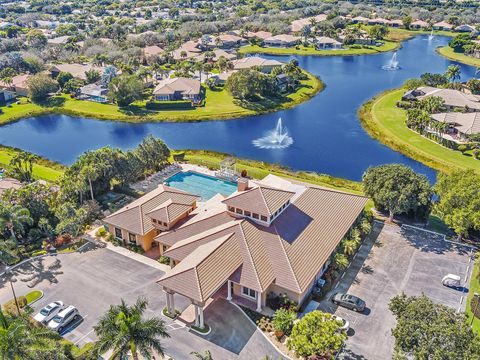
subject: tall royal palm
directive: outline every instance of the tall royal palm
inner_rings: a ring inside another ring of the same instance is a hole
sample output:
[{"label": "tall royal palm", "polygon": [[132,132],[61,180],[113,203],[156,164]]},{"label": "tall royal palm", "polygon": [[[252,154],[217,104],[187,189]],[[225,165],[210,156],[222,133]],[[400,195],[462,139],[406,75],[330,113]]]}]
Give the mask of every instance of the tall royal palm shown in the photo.
[{"label": "tall royal palm", "polygon": [[32,225],[33,219],[31,218],[29,210],[17,204],[12,204],[0,203],[0,228],[4,229],[8,229],[11,234],[12,239],[17,240],[17,234],[25,232],[25,225]]},{"label": "tall royal palm", "polygon": [[166,331],[164,321],[159,318],[142,319],[142,316],[148,304],[147,300],[143,298],[139,298],[134,305],[130,306],[122,299],[121,304],[111,307],[94,328],[98,340],[95,345],[96,354],[100,355],[110,350],[114,351],[109,359],[112,360],[118,357],[124,356],[130,351],[134,359],[138,359],[139,354],[148,359],[152,357],[154,351],[163,356],[164,350],[159,338],[165,338],[170,337]]}]

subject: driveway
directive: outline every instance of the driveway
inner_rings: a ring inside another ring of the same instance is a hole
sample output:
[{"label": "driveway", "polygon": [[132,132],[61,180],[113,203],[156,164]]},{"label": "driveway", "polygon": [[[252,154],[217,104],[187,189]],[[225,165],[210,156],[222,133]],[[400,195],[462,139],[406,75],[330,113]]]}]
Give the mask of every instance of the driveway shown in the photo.
[{"label": "driveway", "polygon": [[391,335],[391,329],[395,327],[395,319],[387,307],[391,298],[403,292],[417,296],[423,293],[435,302],[449,306],[459,311],[464,311],[466,294],[461,291],[450,289],[441,285],[441,280],[444,275],[451,273],[460,275],[464,286],[468,284],[471,271],[471,248],[445,241],[443,237],[411,228],[404,228],[376,223],[371,233],[359,250],[351,265],[338,285],[329,295],[338,292],[347,292],[358,296],[366,301],[367,309],[361,314],[333,305],[326,297],[319,305],[319,309],[333,313],[348,320],[351,326],[345,350],[340,358],[347,359],[361,359],[378,360],[391,359],[395,339]]},{"label": "driveway", "polygon": [[[78,308],[82,318],[63,332],[63,336],[79,346],[95,340],[93,327],[101,316],[107,311],[110,305],[119,304],[122,298],[131,304],[141,295],[150,300],[146,316],[162,316],[161,312],[165,305],[165,296],[155,281],[163,275],[162,271],[108,249],[90,248],[80,253],[64,254],[35,260],[16,269],[17,280],[14,284],[17,295],[24,295],[32,289],[38,289],[44,291],[44,297],[32,306],[36,311],[53,300],[61,300],[67,305],[72,304]],[[171,338],[163,340],[167,354],[176,359],[190,359],[190,352],[210,350],[215,359],[259,359],[265,355],[277,359],[280,355],[277,351],[234,305],[222,300],[216,300],[205,311],[205,320],[212,328],[212,332],[206,336],[201,336],[187,328],[183,324],[164,317]],[[3,277],[0,281],[0,304],[12,298],[10,288]],[[175,295],[175,307],[181,310],[185,309],[191,302],[180,295]]]}]

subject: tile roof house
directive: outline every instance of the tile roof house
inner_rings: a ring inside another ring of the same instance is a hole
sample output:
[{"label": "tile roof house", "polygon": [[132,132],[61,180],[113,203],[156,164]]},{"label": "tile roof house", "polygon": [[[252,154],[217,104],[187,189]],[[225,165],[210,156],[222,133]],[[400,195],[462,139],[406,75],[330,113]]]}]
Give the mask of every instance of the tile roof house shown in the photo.
[{"label": "tile roof house", "polygon": [[153,92],[155,100],[160,101],[187,100],[191,100],[195,102],[199,101],[201,98],[201,85],[200,81],[196,79],[179,77],[180,78],[167,78],[159,81]]},{"label": "tile roof house", "polygon": [[313,17],[305,18],[292,21],[291,25],[290,26],[290,31],[295,33],[301,31],[304,26],[311,26],[311,25],[313,21],[317,23],[320,22],[324,21],[328,18],[326,14],[320,14]]},{"label": "tile roof house", "polygon": [[247,32],[246,37],[249,39],[253,39],[255,38],[260,40],[264,40],[272,36],[272,34],[271,32],[263,31],[259,31],[255,32]]},{"label": "tile roof house", "polygon": [[146,57],[156,56],[161,54],[165,51],[163,49],[156,45],[151,45],[153,46],[148,46],[144,48],[144,53],[145,57]]},{"label": "tile roof house", "polygon": [[337,49],[341,48],[342,44],[342,43],[332,38],[324,36],[320,36],[315,38],[314,42],[317,49]]},{"label": "tile roof house", "polygon": [[475,32],[476,30],[475,26],[464,24],[462,25],[458,25],[460,26],[455,27],[455,31],[460,32]]},{"label": "tile roof house", "polygon": [[417,21],[413,21],[410,25],[411,28],[418,29],[422,29],[430,27],[428,26],[430,25],[426,22],[422,20],[415,20]]},{"label": "tile roof house", "polygon": [[103,220],[108,227],[109,231],[116,239],[125,243],[135,244],[142,247],[144,250],[148,250],[152,247],[153,239],[157,235],[162,231],[170,230],[173,227],[180,221],[186,218],[196,207],[196,203],[199,197],[177,189],[163,185],[159,187],[108,216]]},{"label": "tile roof house", "polygon": [[444,102],[444,106],[448,109],[459,109],[471,111],[480,111],[480,96],[465,93],[458,90],[438,88],[432,87],[424,86],[416,89],[408,91],[403,95],[402,99],[407,100],[419,100],[433,96],[440,97]]},{"label": "tile roof house", "polygon": [[86,72],[93,70],[97,71],[101,75],[104,71],[105,68],[88,63],[87,64],[69,63],[60,64],[52,65],[49,70],[50,74],[51,74],[52,78],[56,78],[60,72],[66,72],[71,74],[75,78],[82,80],[87,80]]},{"label": "tile roof house", "polygon": [[450,24],[449,23],[444,21],[441,21],[434,24],[433,24],[432,28],[435,30],[444,30],[448,31],[453,29],[454,26]]},{"label": "tile roof house", "polygon": [[18,96],[28,96],[28,88],[27,81],[30,76],[31,75],[25,74],[21,74],[15,76],[11,78],[12,82],[8,84],[0,80],[0,88],[4,88],[8,90],[13,91]]},{"label": "tile roof house", "polygon": [[16,179],[10,178],[1,178],[0,181],[0,195],[7,190],[16,190],[21,188],[22,187],[22,183]]},{"label": "tile roof house", "polygon": [[263,44],[266,46],[273,47],[291,47],[297,45],[300,41],[300,37],[295,36],[287,34],[282,34],[278,35],[272,36],[263,40]]},{"label": "tile roof house", "polygon": [[158,234],[154,240],[159,243],[162,255],[169,257],[174,267],[158,280],[166,294],[168,311],[174,313],[174,294],[180,294],[190,299],[196,308],[196,326],[203,327],[203,307],[209,298],[218,292],[225,292],[228,300],[239,301],[261,311],[265,304],[268,293],[284,294],[300,304],[305,300],[316,282],[327,268],[333,255],[344,237],[362,213],[367,201],[365,197],[322,188],[293,184],[284,179],[270,175],[260,182],[253,182],[243,191],[239,184],[239,190],[225,199],[217,201],[225,205],[223,210],[217,208],[211,214],[202,208],[195,210],[188,221],[170,231]]},{"label": "tile roof house", "polygon": [[103,103],[108,101],[107,99],[108,89],[105,87],[101,85],[95,84],[88,84],[79,88],[78,92],[79,96],[77,98],[84,100],[86,100],[98,102]]},{"label": "tile roof house", "polygon": [[249,56],[251,57],[246,57],[232,61],[233,70],[249,69],[253,67],[260,67],[263,72],[270,73],[274,67],[280,67],[284,64],[276,60],[266,59],[256,56]]},{"label": "tile roof house", "polygon": [[431,118],[435,121],[449,124],[449,128],[446,133],[453,141],[460,142],[468,140],[469,135],[474,135],[480,133],[480,112],[458,113],[460,112],[452,112],[448,113],[444,113],[432,114]]}]

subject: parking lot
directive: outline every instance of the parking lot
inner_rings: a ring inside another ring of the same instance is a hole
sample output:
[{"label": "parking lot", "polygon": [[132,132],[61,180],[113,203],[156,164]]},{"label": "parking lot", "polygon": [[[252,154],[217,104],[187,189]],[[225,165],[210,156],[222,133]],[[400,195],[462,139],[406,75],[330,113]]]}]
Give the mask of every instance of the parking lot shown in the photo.
[{"label": "parking lot", "polygon": [[[34,289],[42,290],[45,296],[33,305],[35,312],[52,301],[59,300],[63,301],[65,306],[74,305],[79,311],[81,318],[71,324],[61,333],[64,337],[80,347],[87,343],[95,340],[94,326],[111,305],[119,304],[122,298],[131,305],[141,295],[150,301],[145,316],[161,316],[165,320],[167,331],[172,338],[162,340],[168,355],[176,359],[190,358],[190,352],[210,350],[214,358],[223,359],[245,359],[260,358],[266,354],[275,359],[280,358],[280,354],[246,318],[240,311],[228,302],[217,300],[205,310],[205,321],[212,327],[212,332],[207,336],[199,336],[179,321],[173,321],[160,314],[165,305],[165,296],[156,282],[163,274],[161,270],[117,253],[108,249],[96,249],[90,245],[81,253],[64,254],[35,260],[16,269],[15,274],[17,280],[14,284],[17,295],[23,295]],[[0,278],[0,300],[2,304],[12,298],[10,287],[4,278]],[[177,293],[175,297],[175,307],[181,311],[191,303]]]},{"label": "parking lot", "polygon": [[360,249],[355,258],[336,288],[329,293],[346,292],[358,296],[366,301],[367,307],[363,313],[358,313],[333,305],[327,298],[321,302],[319,308],[325,311],[331,312],[349,321],[351,328],[345,349],[342,354],[342,359],[355,359],[382,360],[391,358],[394,341],[390,331],[395,325],[395,320],[387,307],[391,298],[403,292],[409,295],[419,295],[423,293],[437,303],[447,305],[459,311],[464,311],[465,305],[466,293],[442,286],[441,278],[450,272],[461,276],[463,285],[467,287],[473,263],[471,259],[471,248],[444,241],[443,237],[412,228],[387,225],[376,223],[370,235]]}]

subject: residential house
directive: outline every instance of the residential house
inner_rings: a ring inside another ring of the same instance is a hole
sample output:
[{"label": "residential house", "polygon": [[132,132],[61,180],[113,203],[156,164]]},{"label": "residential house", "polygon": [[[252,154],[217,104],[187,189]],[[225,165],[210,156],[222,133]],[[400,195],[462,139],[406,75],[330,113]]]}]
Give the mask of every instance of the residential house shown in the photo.
[{"label": "residential house", "polygon": [[369,24],[367,23],[371,20],[370,19],[365,17],[359,16],[358,16],[351,19],[351,22],[355,24],[359,23],[364,24]]},{"label": "residential house", "polygon": [[299,32],[306,26],[311,26],[312,22],[316,23],[324,21],[328,18],[326,14],[319,14],[319,15],[312,17],[300,19],[292,21],[291,25],[290,26],[290,31],[294,33]]},{"label": "residential house", "polygon": [[463,111],[480,112],[480,96],[471,94],[468,94],[458,90],[438,88],[425,86],[412,90],[408,91],[402,96],[402,100],[409,101],[422,99],[433,96],[440,97],[444,102],[444,106],[449,110],[458,109]]},{"label": "residential house", "polygon": [[458,25],[460,26],[455,27],[455,31],[460,32],[475,32],[476,30],[475,26],[464,24],[462,25]]},{"label": "residential house", "polygon": [[162,48],[156,45],[151,45],[153,46],[148,46],[144,48],[144,56],[147,58],[154,56],[158,56],[161,55],[164,51]]},{"label": "residential house", "polygon": [[321,50],[330,49],[339,49],[342,47],[342,43],[338,41],[335,39],[324,36],[319,37],[315,38],[314,42],[317,49],[323,49]]},{"label": "residential house", "polygon": [[0,104],[2,104],[14,99],[16,96],[15,92],[2,88],[0,88]]},{"label": "residential house", "polygon": [[172,55],[175,60],[180,60],[189,59],[199,55],[204,49],[203,46],[200,41],[196,41],[190,40],[181,45],[180,47],[172,52]]},{"label": "residential house", "polygon": [[18,180],[13,178],[6,178],[2,177],[1,179],[0,177],[0,195],[7,190],[16,190],[21,188],[22,187],[22,183]]},{"label": "residential house", "polygon": [[37,20],[36,20],[34,25],[37,27],[48,29],[56,29],[60,24],[60,22],[58,21]]},{"label": "residential house", "polygon": [[392,19],[394,20],[389,20],[389,23],[387,25],[391,27],[396,27],[394,28],[402,27],[404,25],[402,20],[396,19]]},{"label": "residential house", "polygon": [[52,38],[47,39],[47,43],[50,45],[58,46],[62,46],[68,43],[70,36],[65,35],[67,36],[63,36]]},{"label": "residential house", "polygon": [[268,294],[283,295],[300,304],[306,301],[312,289],[328,267],[341,241],[362,214],[367,198],[324,188],[296,184],[269,174],[263,181],[239,181],[238,191],[223,200],[221,196],[208,200],[215,203],[192,212],[192,217],[173,231],[164,232],[155,237],[162,255],[170,258],[170,262],[174,267],[158,280],[167,296],[167,309],[171,314],[175,311],[174,294],[179,294],[190,299],[195,308],[195,326],[204,328],[203,308],[211,296],[225,296],[228,300],[240,303],[261,312],[266,305]]},{"label": "residential house", "polygon": [[292,47],[296,45],[300,42],[300,37],[295,36],[287,34],[281,34],[279,35],[272,36],[268,38],[267,38],[263,41],[263,45],[269,47],[286,47],[284,48]]},{"label": "residential house", "polygon": [[159,185],[159,187],[103,219],[110,233],[118,240],[126,244],[134,244],[140,246],[146,251],[158,244],[153,241],[154,237],[163,231],[169,230],[182,220],[186,219],[192,211],[196,208],[196,204],[199,197],[177,189],[163,185]]},{"label": "residential house", "polygon": [[18,96],[28,96],[28,88],[27,81],[30,76],[31,75],[25,74],[21,74],[13,77],[11,79],[12,83],[8,84],[2,81],[0,81],[0,87],[13,92]]},{"label": "residential house", "polygon": [[448,124],[448,128],[443,137],[446,139],[459,143],[467,141],[470,135],[480,134],[480,112],[471,112],[467,113],[453,112],[441,113],[431,115],[432,120],[439,122]]},{"label": "residential house", "polygon": [[410,24],[410,28],[417,29],[424,29],[429,27],[429,24],[426,22],[422,20],[415,20]]},{"label": "residential house", "polygon": [[286,92],[290,89],[294,88],[296,84],[295,79],[290,76],[286,74],[280,74],[275,77],[275,79],[276,83],[281,92]]},{"label": "residential house", "polygon": [[159,81],[153,92],[154,100],[161,101],[188,100],[190,100],[193,102],[197,102],[201,100],[201,85],[200,81],[196,79],[179,77],[180,78],[167,78]]},{"label": "residential house", "polygon": [[241,46],[246,44],[247,40],[239,36],[231,34],[221,34],[211,39],[214,43],[215,47],[217,47],[225,49],[230,49],[232,48]]},{"label": "residential house", "polygon": [[452,30],[454,26],[450,24],[449,23],[444,21],[441,21],[434,24],[433,24],[432,28],[435,30],[439,30],[450,31]]},{"label": "residential house", "polygon": [[270,73],[274,67],[280,67],[284,64],[276,60],[266,59],[256,56],[251,56],[232,61],[233,70],[249,69],[253,67],[260,67],[261,71],[266,73]]},{"label": "residential house", "polygon": [[259,31],[255,32],[247,32],[246,37],[249,39],[257,39],[263,41],[266,39],[271,37],[272,35],[272,33],[271,32],[263,31]]},{"label": "residential house", "polygon": [[86,80],[87,78],[86,73],[92,70],[97,71],[101,76],[105,69],[104,67],[96,66],[90,63],[84,64],[80,64],[74,63],[70,64],[66,63],[60,64],[52,65],[49,70],[50,74],[52,78],[56,78],[60,72],[64,72],[69,73],[75,78],[82,80]]},{"label": "residential house", "polygon": [[107,88],[101,85],[95,84],[88,84],[81,87],[78,91],[78,99],[85,100],[93,101],[95,102],[104,103],[108,101],[107,96],[108,92]]}]

